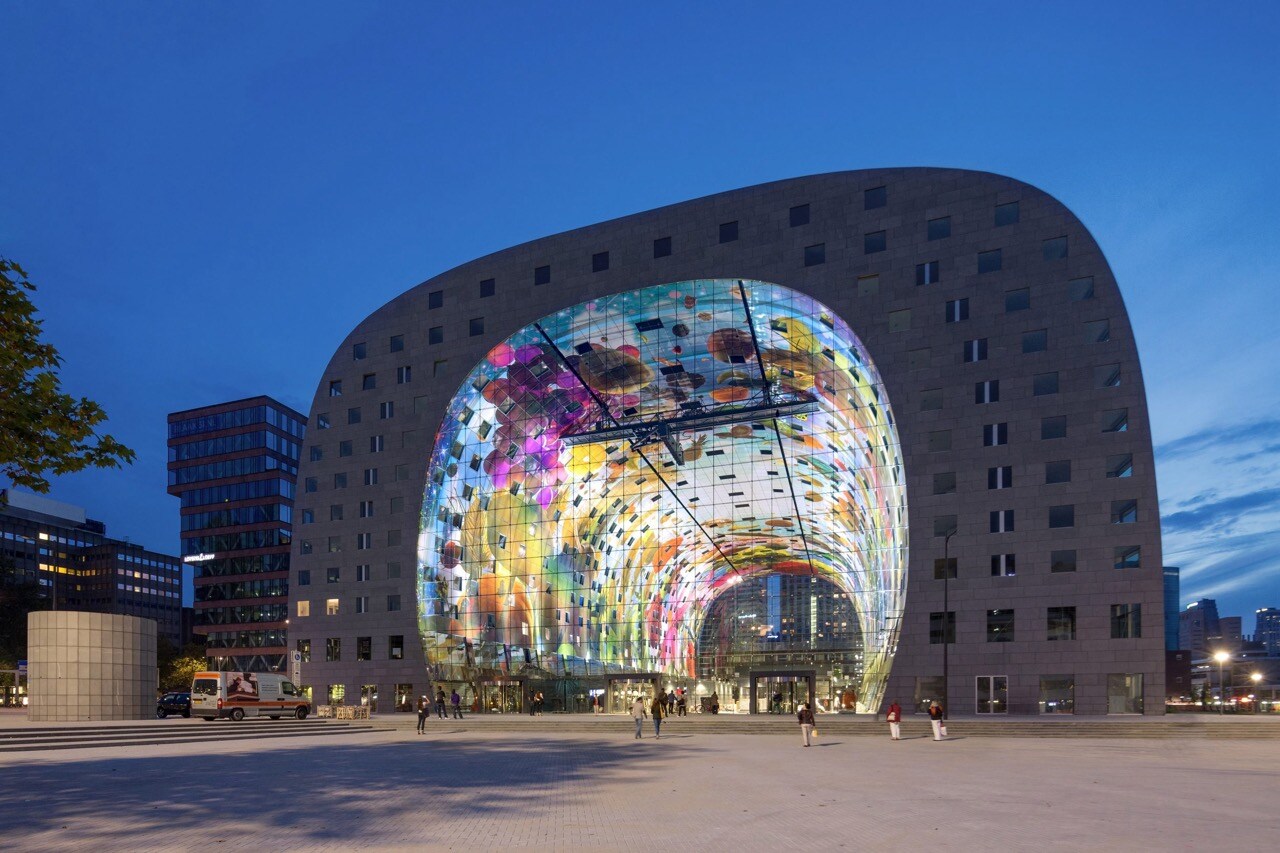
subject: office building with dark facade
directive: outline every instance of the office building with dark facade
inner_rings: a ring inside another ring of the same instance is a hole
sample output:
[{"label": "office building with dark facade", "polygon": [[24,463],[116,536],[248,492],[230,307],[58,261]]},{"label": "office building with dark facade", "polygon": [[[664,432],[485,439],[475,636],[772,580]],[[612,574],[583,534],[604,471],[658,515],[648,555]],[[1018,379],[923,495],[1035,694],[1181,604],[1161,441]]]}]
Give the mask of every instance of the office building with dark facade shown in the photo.
[{"label": "office building with dark facade", "polygon": [[1164,581],[1150,428],[1135,340],[1117,284],[1095,239],[1061,202],[1017,180],[962,170],[908,168],[837,173],[764,184],[653,210],[515,246],[427,280],[372,313],[341,342],[318,383],[300,464],[299,525],[290,572],[291,639],[307,658],[303,679],[321,700],[407,703],[438,684],[484,709],[515,710],[536,690],[552,709],[585,710],[594,694],[615,709],[654,684],[686,692],[693,706],[749,713],[814,699],[820,712],[875,712],[891,699],[916,708],[946,698],[953,713],[1163,713]]},{"label": "office building with dark facade", "polygon": [[31,494],[11,490],[0,492],[0,580],[4,585],[35,584],[52,609],[116,614],[152,619],[157,623],[157,634],[179,647],[182,643],[182,565],[177,557],[148,550],[140,545],[107,536],[104,523],[88,518],[84,508]]},{"label": "office building with dark facade", "polygon": [[261,396],[169,414],[168,419],[168,492],[180,499],[182,559],[194,568],[195,632],[205,644],[210,667],[226,671],[286,671],[287,661],[288,582],[298,457],[307,430],[303,415],[269,397]]}]

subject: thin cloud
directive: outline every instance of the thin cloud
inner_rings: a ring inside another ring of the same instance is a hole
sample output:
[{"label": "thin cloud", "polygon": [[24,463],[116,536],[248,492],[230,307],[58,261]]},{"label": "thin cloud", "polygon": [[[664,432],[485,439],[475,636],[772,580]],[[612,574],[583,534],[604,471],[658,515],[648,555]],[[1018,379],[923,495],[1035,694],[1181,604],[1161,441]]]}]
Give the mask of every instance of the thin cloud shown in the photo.
[{"label": "thin cloud", "polygon": [[1278,447],[1271,440],[1280,438],[1280,419],[1266,419],[1236,425],[1208,428],[1165,443],[1155,448],[1156,456],[1164,462],[1174,459],[1195,455],[1205,451],[1222,449],[1226,447],[1263,441],[1273,448]]},{"label": "thin cloud", "polygon": [[1201,495],[1186,502],[1194,507],[1169,514],[1163,517],[1162,526],[1166,534],[1174,535],[1211,529],[1231,531],[1240,520],[1260,510],[1280,509],[1280,487],[1273,487],[1213,500],[1197,500]]}]

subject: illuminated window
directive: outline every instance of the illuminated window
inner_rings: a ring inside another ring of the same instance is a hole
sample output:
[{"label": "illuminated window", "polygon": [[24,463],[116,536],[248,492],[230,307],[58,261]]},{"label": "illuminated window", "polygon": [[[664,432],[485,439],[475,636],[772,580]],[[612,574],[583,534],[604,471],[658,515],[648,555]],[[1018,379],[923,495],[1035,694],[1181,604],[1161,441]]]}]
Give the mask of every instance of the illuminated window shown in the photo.
[{"label": "illuminated window", "polygon": [[296,616],[299,618],[309,617],[310,613],[310,601],[304,600],[300,600],[296,602]]},{"label": "illuminated window", "polygon": [[1076,639],[1076,607],[1048,607],[1047,612],[1047,641],[1070,641]]},{"label": "illuminated window", "polygon": [[1014,638],[1014,611],[1009,609],[987,611],[987,627],[986,638],[987,642],[1012,642]]},{"label": "illuminated window", "polygon": [[335,598],[326,599],[326,615],[331,616],[339,615],[339,599]]}]

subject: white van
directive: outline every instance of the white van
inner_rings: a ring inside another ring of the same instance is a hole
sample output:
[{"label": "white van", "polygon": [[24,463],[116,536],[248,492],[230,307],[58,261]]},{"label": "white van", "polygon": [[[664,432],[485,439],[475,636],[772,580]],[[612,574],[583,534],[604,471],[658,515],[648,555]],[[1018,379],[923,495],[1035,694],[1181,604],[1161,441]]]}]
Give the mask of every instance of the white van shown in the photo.
[{"label": "white van", "polygon": [[304,720],[311,709],[306,697],[283,675],[273,673],[218,672],[197,672],[194,676],[191,691],[191,714],[206,720],[225,718],[238,721],[248,716],[265,716],[275,720],[285,716]]}]

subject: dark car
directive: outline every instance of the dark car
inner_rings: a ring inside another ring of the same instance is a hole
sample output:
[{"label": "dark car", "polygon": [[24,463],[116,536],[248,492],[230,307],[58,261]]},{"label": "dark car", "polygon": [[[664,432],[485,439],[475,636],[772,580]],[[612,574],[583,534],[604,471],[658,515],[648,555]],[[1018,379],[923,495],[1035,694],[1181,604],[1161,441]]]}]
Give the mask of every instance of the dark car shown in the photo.
[{"label": "dark car", "polygon": [[165,718],[170,714],[179,714],[184,717],[191,717],[191,704],[189,692],[174,692],[165,694],[157,701],[156,712],[157,718]]}]

